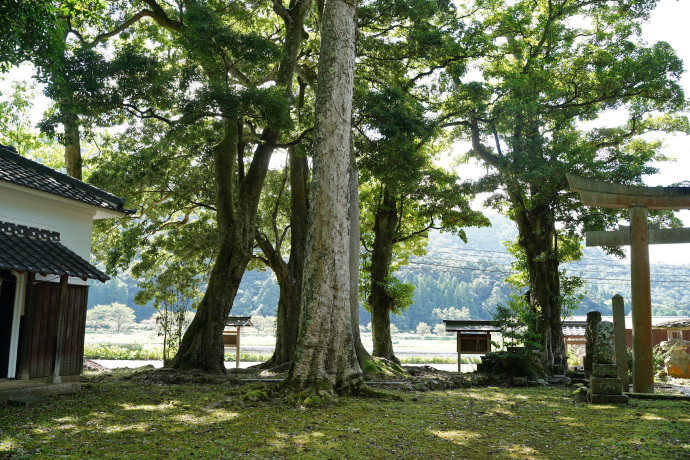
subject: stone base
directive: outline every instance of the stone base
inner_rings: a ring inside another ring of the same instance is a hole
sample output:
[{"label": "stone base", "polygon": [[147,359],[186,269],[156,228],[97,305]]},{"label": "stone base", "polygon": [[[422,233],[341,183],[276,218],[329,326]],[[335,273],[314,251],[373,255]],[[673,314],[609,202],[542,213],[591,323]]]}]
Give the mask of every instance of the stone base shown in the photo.
[{"label": "stone base", "polygon": [[554,364],[553,369],[554,378],[555,376],[565,374],[565,373],[567,369],[567,365],[561,364]]},{"label": "stone base", "polygon": [[683,351],[682,354],[674,351],[670,357],[666,358],[665,365],[667,374],[679,378],[683,378],[687,379],[690,378],[690,355],[689,355]]},{"label": "stone base", "polygon": [[587,379],[591,376],[592,372],[592,362],[591,357],[587,356],[583,356],[583,371]]},{"label": "stone base", "polygon": [[617,368],[617,364],[602,364],[594,363],[592,367],[592,376],[597,377],[605,378],[607,377],[614,378],[618,377]]},{"label": "stone base", "polygon": [[667,364],[666,369],[667,374],[679,378],[690,379],[690,365],[682,366],[683,367],[673,364]]},{"label": "stone base", "polygon": [[620,394],[614,394],[610,395],[602,394],[592,394],[591,391],[588,395],[588,399],[591,403],[598,404],[627,404],[629,399],[628,395]]},{"label": "stone base", "polygon": [[0,404],[10,400],[35,397],[39,397],[78,393],[81,388],[81,382],[64,382],[60,384],[48,384],[44,382],[24,381],[12,381],[7,385],[0,385]]},{"label": "stone base", "polygon": [[592,394],[603,395],[618,395],[622,394],[622,388],[621,379],[617,377],[613,378],[609,378],[595,377],[594,376],[590,378],[590,391]]}]

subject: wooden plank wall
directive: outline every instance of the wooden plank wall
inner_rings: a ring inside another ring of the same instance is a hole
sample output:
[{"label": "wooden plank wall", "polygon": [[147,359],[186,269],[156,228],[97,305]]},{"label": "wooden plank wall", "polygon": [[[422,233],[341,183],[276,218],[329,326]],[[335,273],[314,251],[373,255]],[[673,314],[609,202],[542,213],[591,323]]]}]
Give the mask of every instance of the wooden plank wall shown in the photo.
[{"label": "wooden plank wall", "polygon": [[[31,328],[32,332],[28,338],[29,356],[29,378],[41,378],[50,376],[54,346],[55,315],[59,294],[59,283],[39,282],[33,286],[33,302],[27,304],[26,309],[33,309],[32,315],[25,318],[33,317],[33,325],[26,324],[26,331]],[[82,366],[84,337],[88,286],[70,286],[68,288],[68,305],[64,312],[65,330],[64,341],[61,354],[61,376],[81,375]]]}]

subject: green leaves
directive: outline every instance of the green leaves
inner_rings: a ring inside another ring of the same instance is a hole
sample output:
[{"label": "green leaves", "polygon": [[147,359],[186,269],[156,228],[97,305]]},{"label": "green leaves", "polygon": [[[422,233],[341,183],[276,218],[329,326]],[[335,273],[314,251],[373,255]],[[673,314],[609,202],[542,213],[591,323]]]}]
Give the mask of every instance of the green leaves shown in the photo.
[{"label": "green leaves", "polygon": [[0,5],[0,18],[2,22],[2,27],[0,31],[0,73],[8,70],[12,65],[16,65],[24,61],[40,57],[44,59],[51,59],[58,55],[61,49],[59,45],[61,38],[55,31],[54,26],[58,12],[55,8],[53,2],[48,0],[4,0]]}]

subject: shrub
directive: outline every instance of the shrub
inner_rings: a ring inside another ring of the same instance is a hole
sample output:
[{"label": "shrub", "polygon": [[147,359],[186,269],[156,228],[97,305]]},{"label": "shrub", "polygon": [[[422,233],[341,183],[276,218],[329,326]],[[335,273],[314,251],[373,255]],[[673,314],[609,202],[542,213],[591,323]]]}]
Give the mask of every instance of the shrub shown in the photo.
[{"label": "shrub", "polygon": [[275,336],[276,332],[276,316],[256,316],[252,316],[251,320],[255,331],[258,335],[262,335]]},{"label": "shrub", "polygon": [[84,347],[84,357],[88,359],[101,359],[124,360],[163,360],[162,348],[157,346],[152,348],[145,348],[140,344],[120,345],[107,343],[93,344],[87,343]]},{"label": "shrub", "polygon": [[123,304],[115,302],[109,305],[97,305],[92,308],[87,310],[86,327],[90,329],[108,328],[117,333],[125,330],[131,325],[135,324],[136,317],[133,309]]},{"label": "shrub", "polygon": [[516,347],[510,351],[500,351],[487,354],[484,362],[490,362],[491,369],[484,369],[492,371],[495,374],[505,374],[518,377],[527,377],[531,379],[535,379],[545,375],[544,369],[540,359],[539,353],[532,350],[528,350],[522,347]]},{"label": "shrub", "polygon": [[431,334],[431,330],[429,325],[425,322],[421,322],[417,325],[416,329],[416,333],[419,335],[423,335],[422,336]]},{"label": "shrub", "polygon": [[[655,345],[653,349],[653,365],[654,373],[659,372],[664,366],[664,362],[666,358],[670,355],[670,350],[665,352],[663,350],[659,345]],[[633,375],[633,366],[634,362],[633,357],[633,352],[631,348],[627,348],[627,356],[629,377],[632,382]]]},{"label": "shrub", "polygon": [[[86,343],[84,349],[84,357],[89,359],[128,360],[155,360],[159,361],[163,360],[163,353],[162,346],[157,345],[146,349],[142,344],[132,344],[122,345],[106,343],[92,344],[94,343]],[[261,362],[266,361],[271,358],[271,355],[257,354],[241,353],[240,357],[241,361],[250,362]],[[235,361],[235,353],[225,353],[225,361]]]},{"label": "shrub", "polygon": [[448,334],[446,331],[445,325],[440,323],[435,325],[433,330],[434,334],[441,336],[447,336]]}]

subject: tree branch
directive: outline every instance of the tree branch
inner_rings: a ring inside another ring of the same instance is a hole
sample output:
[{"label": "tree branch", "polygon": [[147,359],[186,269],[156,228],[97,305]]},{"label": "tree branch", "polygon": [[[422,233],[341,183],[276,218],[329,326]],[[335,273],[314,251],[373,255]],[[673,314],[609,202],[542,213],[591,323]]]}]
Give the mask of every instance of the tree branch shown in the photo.
[{"label": "tree branch", "polygon": [[288,11],[287,11],[279,0],[273,0],[273,11],[287,23],[291,23],[292,19]]},{"label": "tree branch", "polygon": [[284,144],[266,144],[273,147],[286,149],[290,147],[292,147],[300,143],[307,135],[313,131],[313,127],[307,129],[300,134],[296,139],[288,143]]},{"label": "tree branch", "polygon": [[124,103],[120,106],[127,110],[131,114],[138,118],[143,119],[156,119],[165,123],[172,127],[176,122],[168,119],[159,115],[155,114],[152,109],[141,110],[137,108],[131,104]]},{"label": "tree branch", "polygon": [[480,132],[477,119],[470,120],[471,139],[473,150],[482,160],[495,167],[498,168],[500,164],[500,157],[492,152],[485,146],[481,143]]},{"label": "tree branch", "polygon": [[397,243],[406,241],[415,237],[421,235],[426,238],[429,235],[423,235],[424,233],[430,231],[428,230],[437,228],[433,226],[433,219],[432,222],[427,226],[417,231],[411,233],[404,237],[394,239],[394,242]]},{"label": "tree branch", "polygon": [[196,208],[196,206],[189,208],[185,214],[185,215],[182,220],[178,221],[174,221],[168,222],[164,224],[157,229],[157,231],[161,231],[162,230],[168,226],[172,225],[181,226],[186,224],[189,220],[189,218],[191,214]]},{"label": "tree branch", "polygon": [[85,48],[92,48],[110,38],[119,34],[133,25],[142,19],[147,17],[152,19],[160,26],[170,30],[179,31],[182,25],[181,22],[170,19],[162,8],[153,0],[142,0],[152,9],[144,9],[138,12],[114,29],[108,32],[102,33],[96,36],[91,42],[87,42],[83,37],[80,32],[70,27],[65,33],[75,35]]}]

